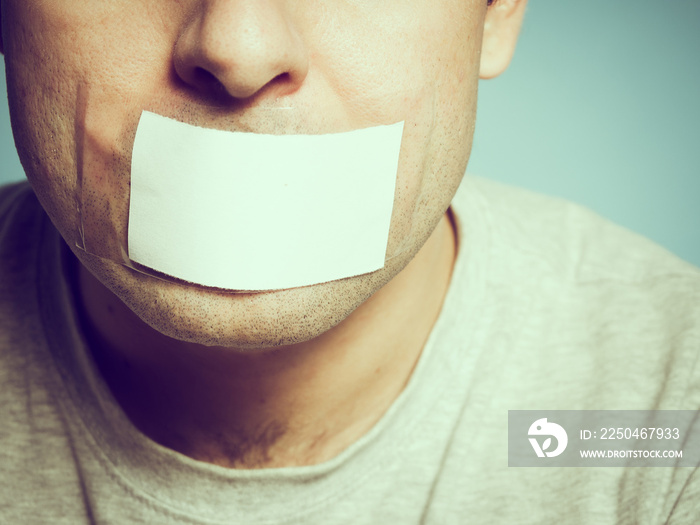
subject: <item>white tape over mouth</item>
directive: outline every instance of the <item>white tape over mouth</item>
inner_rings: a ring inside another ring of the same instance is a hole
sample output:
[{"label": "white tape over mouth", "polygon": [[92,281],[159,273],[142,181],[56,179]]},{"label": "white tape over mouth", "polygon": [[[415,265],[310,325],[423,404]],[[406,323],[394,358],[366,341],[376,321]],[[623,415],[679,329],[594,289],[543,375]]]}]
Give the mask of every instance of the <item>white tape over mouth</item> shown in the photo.
[{"label": "white tape over mouth", "polygon": [[132,156],[128,238],[129,259],[161,273],[196,284],[232,290],[260,291],[307,286],[372,272],[384,267],[404,122],[340,133],[320,135],[269,135],[224,131],[197,127],[144,111],[138,126]]}]

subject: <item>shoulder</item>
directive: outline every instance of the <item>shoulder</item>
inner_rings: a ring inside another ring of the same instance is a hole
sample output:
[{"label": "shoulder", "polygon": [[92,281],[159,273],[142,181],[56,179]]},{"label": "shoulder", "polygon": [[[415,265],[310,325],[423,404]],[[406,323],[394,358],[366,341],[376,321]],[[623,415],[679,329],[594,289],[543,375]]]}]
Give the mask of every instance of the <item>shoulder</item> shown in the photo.
[{"label": "shoulder", "polygon": [[[0,416],[2,423],[0,434],[0,453],[3,475],[12,480],[0,493],[0,522],[18,523],[34,517],[38,521],[46,522],[50,519],[41,505],[37,506],[37,498],[61,498],[61,510],[74,516],[84,513],[74,456],[75,452],[62,406],[64,392],[49,346],[49,334],[41,312],[49,310],[55,319],[61,319],[53,304],[43,303],[38,290],[50,290],[51,283],[40,279],[40,265],[58,265],[54,250],[41,249],[47,238],[57,239],[58,233],[49,236],[51,224],[27,182],[0,187]],[[64,522],[59,515],[53,522]],[[38,471],[33,465],[42,465]]]},{"label": "shoulder", "polygon": [[[460,430],[454,434],[467,453],[454,461],[460,470],[477,459],[474,476],[481,476],[486,487],[512,487],[513,501],[523,498],[539,512],[531,521],[547,516],[560,520],[571,516],[572,500],[580,514],[590,520],[630,523],[649,523],[662,514],[672,523],[688,523],[698,506],[698,471],[691,475],[688,469],[583,469],[573,477],[555,469],[508,469],[506,458],[493,453],[493,443],[500,439],[507,451],[507,410],[700,410],[700,270],[647,239],[613,223],[577,204],[475,177],[466,178],[452,203],[460,230],[460,253],[484,249],[483,278],[486,284],[480,309],[481,337],[468,350],[482,356],[469,384],[470,398],[488,400],[487,409],[475,413],[474,404],[465,404]],[[485,489],[470,506],[475,515],[482,507],[486,516],[496,512],[518,519],[522,505],[493,504]],[[521,492],[522,487],[542,486],[542,482],[553,490]],[[482,435],[477,442],[473,425],[466,422],[480,421]],[[484,454],[475,453],[476,447],[483,447]],[[478,228],[484,235],[470,235]]]},{"label": "shoulder", "polygon": [[[24,333],[30,329],[28,323],[36,323],[37,315],[37,269],[40,262],[40,244],[47,219],[32,190],[27,182],[0,187],[0,349],[5,355],[11,348],[18,348],[19,342],[28,336]],[[32,324],[33,329],[37,328]]]},{"label": "shoulder", "polygon": [[10,255],[9,250],[13,250],[13,245],[23,239],[28,240],[30,230],[37,226],[43,216],[43,211],[36,198],[28,182],[24,181],[3,186],[0,186],[0,249],[4,255]]},{"label": "shoulder", "polygon": [[16,289],[17,281],[30,278],[28,273],[29,267],[36,263],[36,254],[46,216],[27,181],[0,187],[0,286],[4,291],[4,297],[8,298],[8,286]]},{"label": "shoulder", "polygon": [[[466,199],[464,193],[472,193],[481,201],[482,215],[480,226],[489,230],[489,278],[491,285],[535,294],[550,304],[560,306],[562,301],[574,307],[576,303],[608,316],[616,312],[623,324],[636,323],[644,312],[673,324],[692,323],[697,330],[700,318],[700,269],[680,259],[659,245],[600,216],[582,206],[557,198],[550,197],[471,176],[454,201],[457,209]],[[468,209],[464,221],[471,220]]]},{"label": "shoulder", "polygon": [[485,206],[494,247],[498,255],[522,259],[531,256],[542,263],[541,271],[580,283],[609,280],[613,281],[638,282],[661,277],[677,276],[697,282],[700,278],[700,270],[675,256],[655,243],[598,215],[585,207],[568,201],[474,176],[468,176],[455,198],[456,203],[464,202],[468,193],[476,193]]},{"label": "shoulder", "polygon": [[[560,399],[562,405],[575,405],[581,408],[700,409],[700,270],[647,239],[607,220],[579,205],[471,176],[455,198],[455,213],[462,222],[474,220],[488,232],[488,261],[485,274],[489,312],[499,335],[513,341],[519,362],[529,364],[515,370],[522,388],[542,392],[541,406],[552,406],[545,399]],[[549,375],[560,379],[549,388],[536,387],[540,378]],[[470,250],[468,237],[461,249]],[[563,384],[572,395],[564,396]],[[480,201],[480,211],[471,203]]]}]

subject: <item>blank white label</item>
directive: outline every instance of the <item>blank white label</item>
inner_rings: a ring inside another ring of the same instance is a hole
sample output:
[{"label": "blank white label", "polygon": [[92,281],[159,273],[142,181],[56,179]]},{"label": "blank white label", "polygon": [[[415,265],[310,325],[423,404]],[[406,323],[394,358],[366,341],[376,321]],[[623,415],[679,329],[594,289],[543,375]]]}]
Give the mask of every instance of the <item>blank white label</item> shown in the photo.
[{"label": "blank white label", "polygon": [[173,277],[202,285],[234,290],[268,290],[306,286],[372,272],[384,266],[404,122],[341,133],[320,135],[269,135],[215,130],[197,127],[144,111],[140,120],[133,149],[128,237],[129,258],[133,261]]}]

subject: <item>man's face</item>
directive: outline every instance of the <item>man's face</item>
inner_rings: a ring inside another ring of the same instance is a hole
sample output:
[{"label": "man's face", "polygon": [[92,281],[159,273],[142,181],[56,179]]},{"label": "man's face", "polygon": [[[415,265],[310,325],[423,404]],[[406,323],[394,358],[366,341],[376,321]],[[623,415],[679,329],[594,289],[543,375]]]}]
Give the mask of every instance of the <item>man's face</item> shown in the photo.
[{"label": "man's face", "polygon": [[[101,0],[2,0],[3,39],[12,121],[19,153],[33,187],[55,225],[83,264],[147,323],[168,336],[209,345],[265,347],[313,339],[341,321],[406,266],[431,233],[451,200],[466,167],[473,131],[485,0],[312,0]],[[143,109],[203,127],[269,133],[329,133],[406,120],[388,249],[401,253],[378,272],[314,286],[256,294],[233,294],[159,280],[75,248],[79,229],[80,177],[106,194],[82,204],[122,232],[126,230],[131,152],[138,120]]]}]

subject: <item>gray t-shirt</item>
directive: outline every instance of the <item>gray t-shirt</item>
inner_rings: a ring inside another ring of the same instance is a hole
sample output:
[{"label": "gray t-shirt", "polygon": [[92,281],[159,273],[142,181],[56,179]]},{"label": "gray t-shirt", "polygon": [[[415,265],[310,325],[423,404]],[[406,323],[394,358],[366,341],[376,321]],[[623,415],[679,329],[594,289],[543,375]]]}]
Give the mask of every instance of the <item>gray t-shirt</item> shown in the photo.
[{"label": "gray t-shirt", "polygon": [[698,523],[700,519],[700,475],[696,468],[509,468],[507,456],[508,409],[700,409],[700,272],[649,242],[575,205],[469,176],[453,202],[459,237],[459,254],[443,309],[406,388],[372,430],[333,459],[315,466],[256,470],[234,470],[196,461],[150,441],[130,423],[110,393],[85,349],[61,263],[62,241],[25,183],[3,189],[0,197],[0,523],[17,524],[143,523],[148,524],[300,523],[309,524],[596,523]]}]

